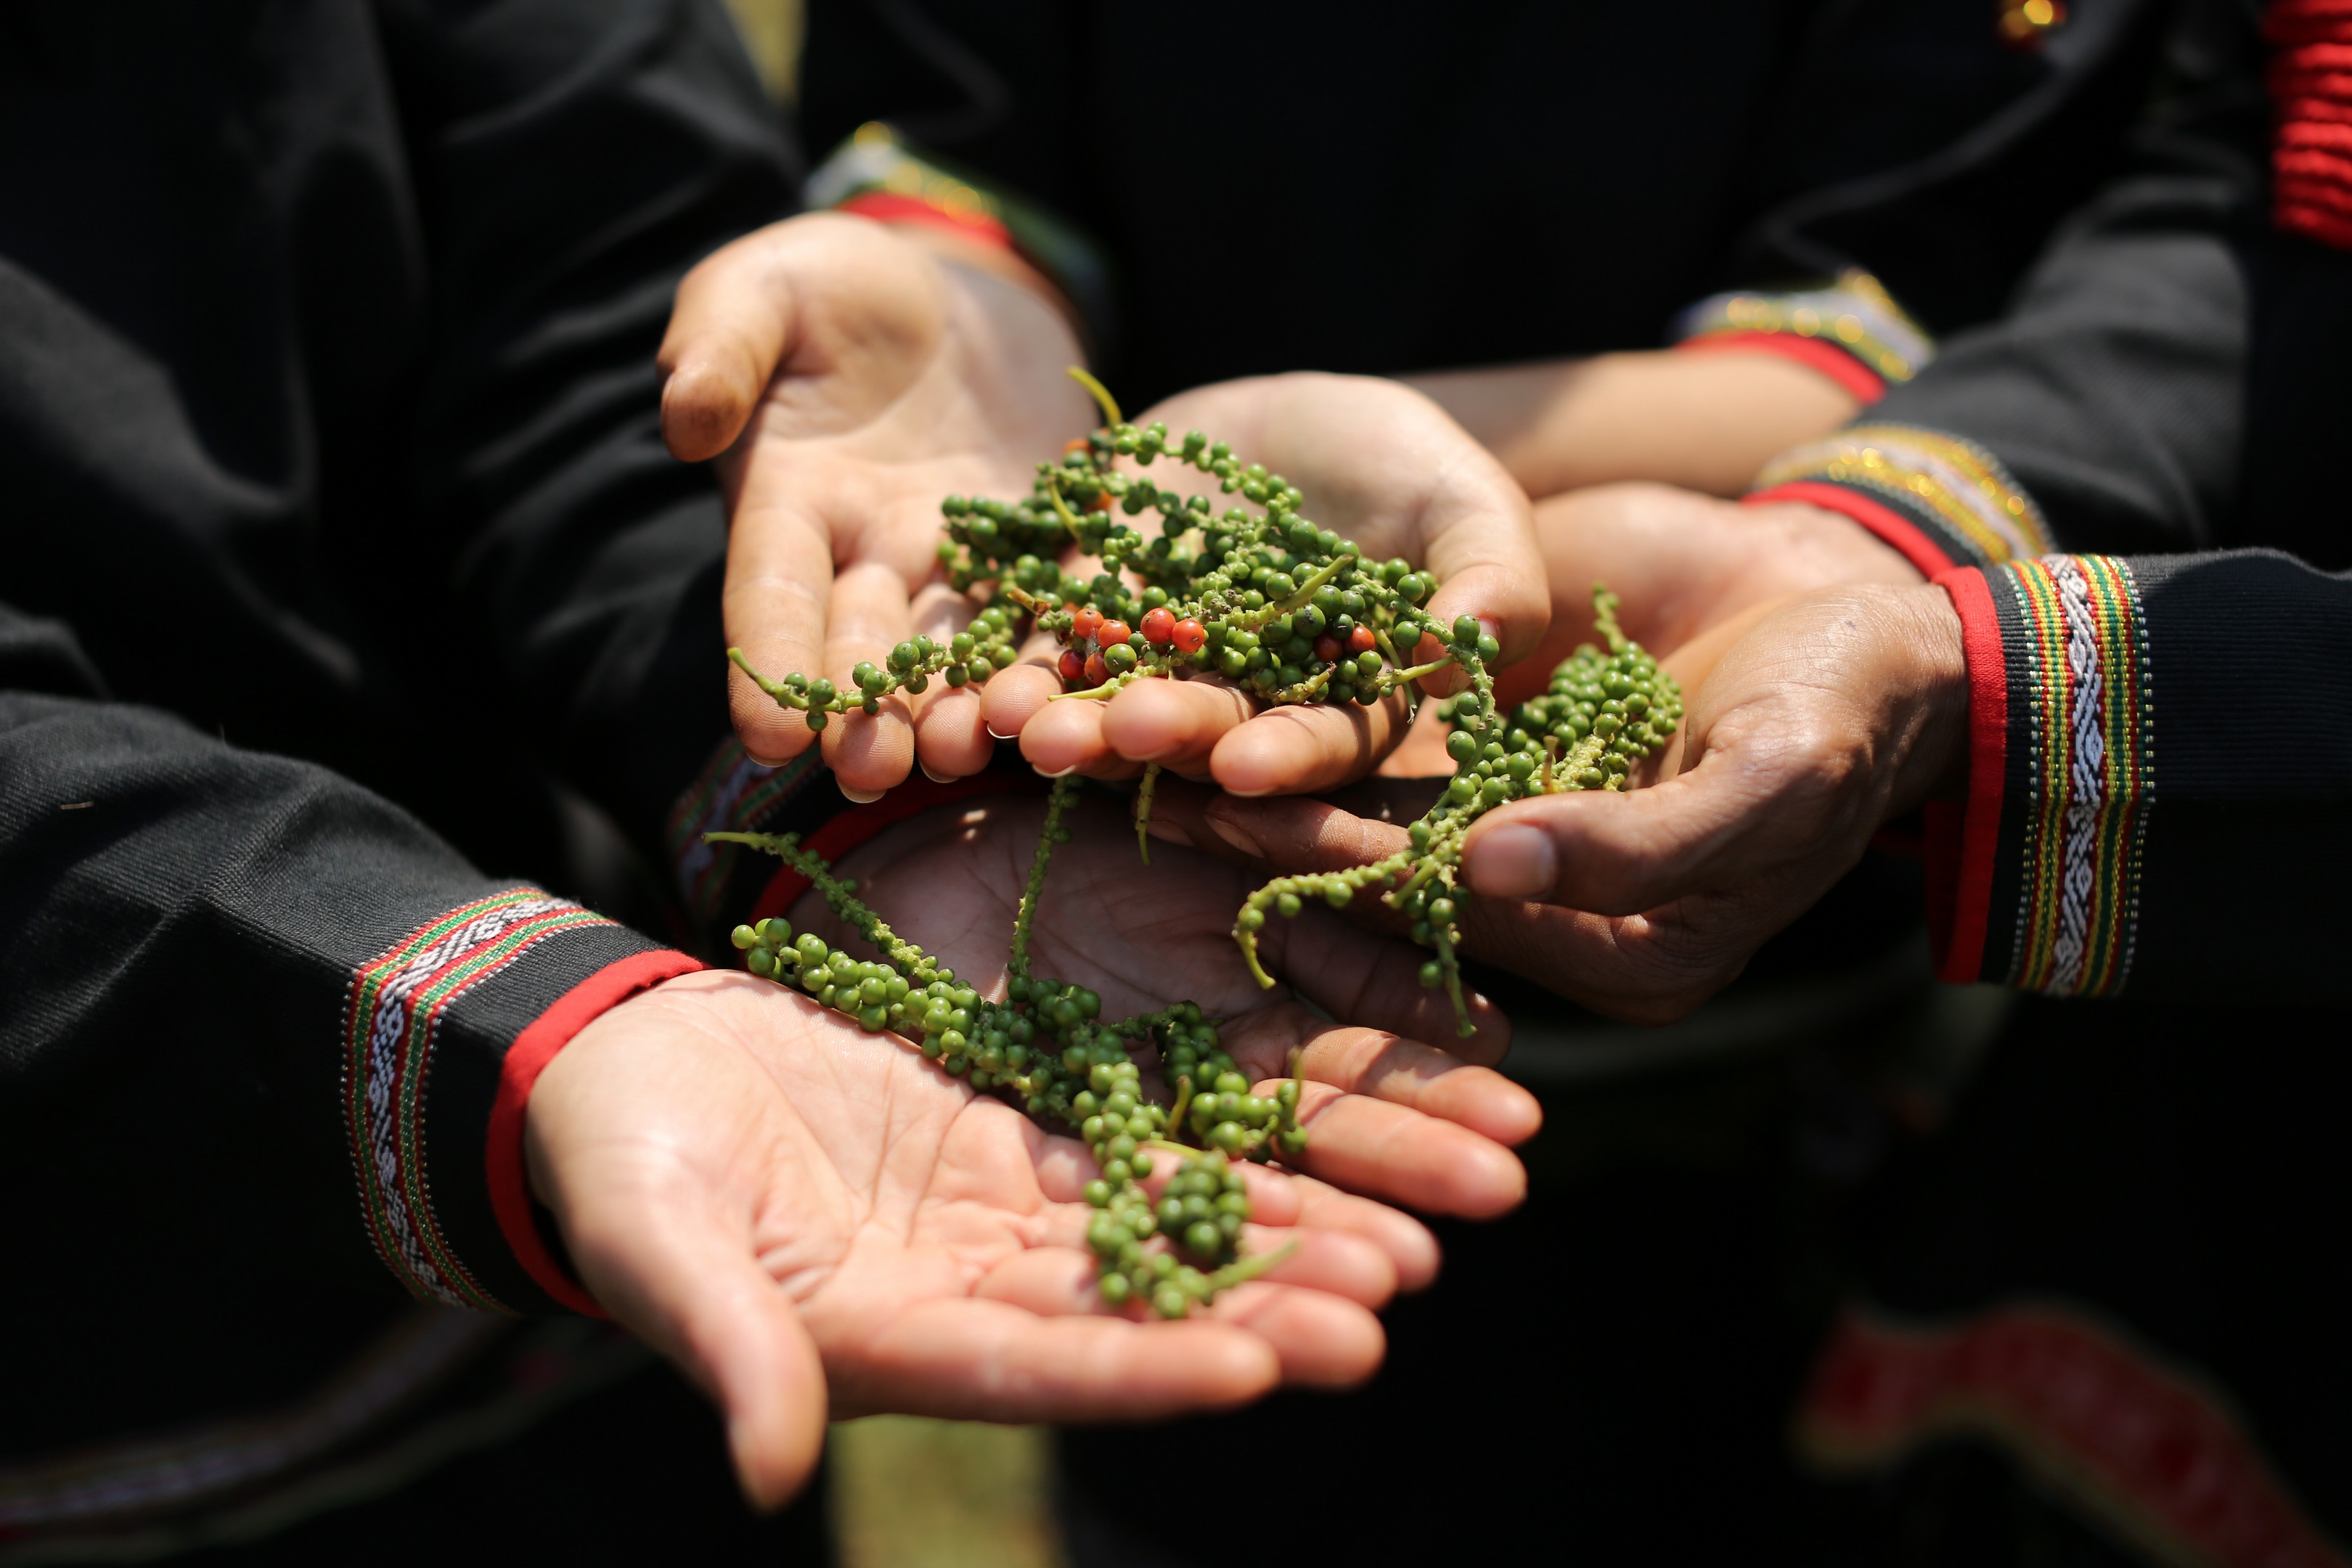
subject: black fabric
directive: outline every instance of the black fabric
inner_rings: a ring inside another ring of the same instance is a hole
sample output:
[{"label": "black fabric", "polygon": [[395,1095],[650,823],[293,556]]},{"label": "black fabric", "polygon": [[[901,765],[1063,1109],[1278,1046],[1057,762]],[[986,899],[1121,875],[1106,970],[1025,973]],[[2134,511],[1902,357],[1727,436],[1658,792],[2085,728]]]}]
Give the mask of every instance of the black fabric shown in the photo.
[{"label": "black fabric", "polygon": [[873,118],[1054,207],[1104,244],[1125,286],[1113,382],[1131,404],[1221,376],[1303,368],[1384,373],[1657,345],[1673,313],[1709,290],[1870,267],[1937,331],[1996,316],[2057,221],[2113,173],[2148,89],[2172,6],[2156,0],[2079,0],[2041,48],[2006,47],[1986,0],[1716,0],[1696,6],[1528,0],[1349,7],[1227,0],[1171,13],[1129,0],[814,0],[803,64],[803,124],[818,152]]},{"label": "black fabric", "polygon": [[415,808],[488,865],[542,870],[555,840],[540,773],[563,773],[633,832],[646,836],[725,730],[716,583],[723,550],[723,511],[708,475],[670,461],[658,442],[654,354],[677,278],[708,249],[791,208],[790,160],[723,12],[688,0],[512,0],[479,5],[310,1],[166,6],[136,29],[82,5],[10,6],[0,69],[0,490],[10,498],[0,600],[71,623],[117,696],[169,709],[240,745],[308,754]]},{"label": "black fabric", "polygon": [[[0,1470],[63,1449],[298,1404],[413,1305],[370,1241],[345,1110],[353,972],[449,910],[568,868],[558,785],[596,802],[642,846],[727,729],[718,595],[725,523],[714,484],[661,448],[654,354],[677,278],[710,248],[792,208],[795,162],[717,0],[208,0],[140,12],[48,3],[0,9],[0,1243],[10,1258]],[[413,1173],[480,1292],[520,1311],[551,1307],[509,1252],[488,1202],[483,1138],[503,1056],[519,1031],[585,976],[658,944],[624,926],[567,925],[455,994],[439,1016]]]},{"label": "black fabric", "polygon": [[[2352,1539],[2352,1364],[2340,1351],[2352,1286],[2331,1242],[2349,1219],[2339,1122],[2352,1083],[2343,1014],[2265,1006],[2258,988],[2226,1005],[2072,1004],[2030,999],[1947,1129],[1906,1152],[1856,1217],[1854,1249],[1873,1301],[1906,1318],[1939,1323],[2021,1301],[2056,1303],[2145,1345],[2160,1367],[2218,1385],[2253,1447],[2310,1521],[2340,1543]],[[2034,1495],[2051,1489],[2029,1466],[1955,1459],[1973,1444],[1938,1444],[1892,1479],[1837,1489],[1827,1515],[1842,1551],[1814,1560],[1877,1564],[2033,1563]],[[2147,1560],[2110,1531],[2097,1529],[2115,1562]],[[1954,1551],[1973,1537],[1979,1556]]]}]

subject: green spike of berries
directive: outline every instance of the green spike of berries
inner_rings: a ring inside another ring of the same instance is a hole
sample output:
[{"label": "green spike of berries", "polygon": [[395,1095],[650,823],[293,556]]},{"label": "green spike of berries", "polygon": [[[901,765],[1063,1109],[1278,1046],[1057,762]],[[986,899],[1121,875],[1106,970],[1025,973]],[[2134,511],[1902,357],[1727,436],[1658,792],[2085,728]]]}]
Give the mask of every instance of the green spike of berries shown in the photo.
[{"label": "green spike of berries", "polygon": [[[1297,1068],[1269,1094],[1256,1094],[1222,1043],[1216,1024],[1192,1002],[1106,1024],[1094,991],[1032,973],[1028,943],[1055,847],[1070,837],[1062,819],[1076,791],[1075,779],[1055,782],[1014,923],[1006,1000],[993,1003],[891,929],[794,834],[709,833],[705,841],[740,843],[777,856],[807,879],[837,919],[881,957],[865,961],[775,917],[736,928],[731,939],[752,973],[798,989],[870,1031],[897,1031],[950,1074],[1022,1106],[1033,1119],[1068,1129],[1084,1141],[1101,1170],[1084,1193],[1094,1212],[1087,1234],[1103,1300],[1115,1307],[1135,1300],[1172,1320],[1279,1263],[1290,1248],[1244,1257],[1239,1245],[1250,1206],[1239,1163],[1304,1152]],[[1167,1107],[1147,1099],[1131,1047],[1151,1049],[1175,1098]],[[1143,1184],[1164,1156],[1173,1168],[1156,1202]]]},{"label": "green spike of berries", "polygon": [[[1017,640],[1031,625],[1060,640],[1061,700],[1105,700],[1136,679],[1220,678],[1269,705],[1377,701],[1398,690],[1417,705],[1423,678],[1458,666],[1468,682],[1442,710],[1457,770],[1436,804],[1411,829],[1411,849],[1367,867],[1276,879],[1244,903],[1234,934],[1255,978],[1271,987],[1255,949],[1268,913],[1294,915],[1312,898],[1338,907],[1370,890],[1411,918],[1412,939],[1433,951],[1420,977],[1449,993],[1461,1036],[1474,1034],[1456,957],[1467,891],[1457,878],[1464,835],[1488,809],[1542,793],[1631,787],[1639,764],[1664,746],[1683,716],[1680,687],[1615,621],[1616,597],[1596,584],[1593,602],[1603,647],[1583,646],[1553,670],[1547,692],[1500,713],[1490,668],[1501,650],[1472,616],[1442,625],[1425,610],[1438,581],[1399,558],[1377,563],[1305,516],[1299,489],[1196,429],[1175,440],[1163,425],[1132,426],[1097,380],[1074,367],[1107,421],[1054,462],[1039,463],[1030,495],[1015,502],[948,496],[939,560],[951,586],[983,601],[972,622],[943,646],[918,637],[853,672],[851,691],[798,674],[771,682],[731,648],[729,656],[776,700],[821,730],[832,714],[877,710],[893,692],[980,682],[1014,662]],[[1196,470],[1246,504],[1220,509],[1202,493],[1186,497],[1118,464],[1148,468],[1163,458]],[[1159,765],[1150,765],[1135,799],[1139,848],[1149,864],[1147,826]],[[1074,548],[1103,563],[1093,578],[1080,578],[1059,563]],[[1406,664],[1426,637],[1441,645],[1437,658]],[[1119,519],[1159,515],[1157,538]]]}]

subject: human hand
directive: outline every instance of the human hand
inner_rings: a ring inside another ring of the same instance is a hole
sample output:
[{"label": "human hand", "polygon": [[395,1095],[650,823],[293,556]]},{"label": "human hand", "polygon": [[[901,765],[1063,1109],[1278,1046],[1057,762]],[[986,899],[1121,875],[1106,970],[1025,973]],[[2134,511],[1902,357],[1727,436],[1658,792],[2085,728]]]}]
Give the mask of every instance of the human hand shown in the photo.
[{"label": "human hand", "polygon": [[[1942,588],[1863,586],[1820,591],[1771,608],[1729,647],[1687,700],[1678,773],[1643,790],[1562,794],[1498,806],[1470,831],[1463,855],[1466,883],[1477,896],[1463,906],[1464,951],[1532,979],[1599,1012],[1637,1023],[1666,1023],[1685,1015],[1738,975],[1761,942],[1801,914],[1858,860],[1875,828],[1944,786],[1966,752],[1967,673],[1958,618]],[[1366,864],[1404,846],[1403,825],[1313,801],[1246,801],[1179,794],[1155,806],[1154,825],[1275,874]]]},{"label": "human hand", "polygon": [[[856,217],[820,213],[772,225],[717,251],[682,281],[663,350],[663,431],[675,455],[690,461],[717,457],[731,521],[723,602],[727,637],[762,673],[822,675],[845,687],[860,660],[883,664],[891,647],[920,631],[944,641],[970,620],[971,605],[934,579],[943,495],[1025,492],[1037,462],[1093,423],[1087,397],[1064,373],[1082,356],[1066,318],[1039,293],[992,273],[944,259],[919,236]],[[924,695],[894,694],[874,717],[853,713],[823,732],[824,756],[846,794],[864,800],[904,779],[918,759],[936,776],[959,776],[984,767],[992,750],[977,691],[939,684]],[[812,737],[801,714],[778,706],[739,668],[730,674],[735,730],[754,759],[776,763],[803,752]]]},{"label": "human hand", "polygon": [[755,1505],[775,1506],[801,1487],[818,1458],[827,1416],[889,1410],[989,1420],[1141,1419],[1238,1405],[1286,1384],[1340,1387],[1370,1375],[1384,1349],[1376,1317],[1398,1279],[1388,1250],[1365,1236],[1386,1211],[1252,1166],[1250,1251],[1299,1242],[1290,1258],[1183,1321],[1139,1321],[1099,1306],[1081,1189],[1096,1168],[1076,1139],[1048,1135],[1016,1110],[946,1076],[909,1047],[746,974],[699,973],[673,980],[610,1010],[583,1029],[541,1074],[529,1100],[524,1141],[533,1194],[553,1212],[578,1275],[606,1310],[686,1371],[722,1408],[738,1477]]},{"label": "human hand", "polygon": [[[1230,936],[1236,910],[1255,884],[1239,872],[1178,847],[1158,848],[1145,868],[1125,815],[1103,800],[1079,800],[1064,816],[1073,838],[1055,848],[1031,939],[1032,973],[1097,991],[1106,1020],[1192,1001],[1218,1021],[1223,1047],[1255,1080],[1289,1076],[1289,1052],[1302,1049],[1300,1113],[1309,1148],[1285,1164],[1349,1189],[1439,1213],[1486,1218],[1514,1206],[1525,1194],[1525,1173],[1507,1148],[1533,1134],[1540,1120],[1534,1098],[1487,1067],[1508,1049],[1508,1023],[1490,1005],[1477,1004],[1478,1034],[1450,1055],[1415,1042],[1452,1033],[1450,1004],[1418,986],[1413,949],[1367,936],[1318,909],[1261,937],[1261,957],[1339,1024],[1318,1016],[1287,993],[1260,990]],[[1044,814],[1043,799],[1000,798],[936,809],[889,830],[835,866],[899,935],[955,969],[962,984],[1001,998],[1013,921]],[[1408,1287],[1425,1282],[1436,1261],[1426,1234],[1372,1206],[1335,1203],[1332,1213],[1358,1213],[1392,1254]],[[787,912],[793,926],[843,943],[846,936],[813,892]]]},{"label": "human hand", "polygon": [[[1352,542],[1370,561],[1399,556],[1437,573],[1442,584],[1428,607],[1442,624],[1470,614],[1497,637],[1505,663],[1535,648],[1549,619],[1549,603],[1525,499],[1506,472],[1430,401],[1396,383],[1375,378],[1303,374],[1228,382],[1184,393],[1136,417],[1139,425],[1161,420],[1173,432],[1198,427],[1286,478],[1307,494],[1306,515]],[[991,731],[1020,738],[1023,753],[1044,773],[1119,778],[1154,762],[1183,776],[1210,777],[1239,795],[1321,790],[1368,773],[1402,735],[1405,703],[1396,696],[1372,707],[1317,703],[1261,710],[1242,692],[1215,679],[1136,681],[1108,702],[1050,700],[1062,688],[1042,641],[1028,662],[992,678],[982,700]],[[1434,637],[1423,638],[1419,660],[1435,659],[1443,650]],[[1452,690],[1452,682],[1433,677],[1435,689]]]},{"label": "human hand", "polygon": [[[1901,553],[1840,513],[1800,502],[1749,506],[1650,483],[1621,483],[1578,491],[1538,503],[1534,514],[1556,612],[1549,632],[1532,657],[1498,678],[1498,700],[1512,703],[1543,690],[1552,668],[1580,643],[1595,640],[1590,597],[1595,582],[1605,583],[1619,598],[1618,619],[1629,636],[1663,656],[1680,654],[1675,673],[1694,688],[1728,641],[1720,629],[1738,622],[1741,631],[1766,607],[1801,593],[1842,584],[1917,584],[1922,575]],[[1703,649],[1691,646],[1710,632],[1717,635]]]}]

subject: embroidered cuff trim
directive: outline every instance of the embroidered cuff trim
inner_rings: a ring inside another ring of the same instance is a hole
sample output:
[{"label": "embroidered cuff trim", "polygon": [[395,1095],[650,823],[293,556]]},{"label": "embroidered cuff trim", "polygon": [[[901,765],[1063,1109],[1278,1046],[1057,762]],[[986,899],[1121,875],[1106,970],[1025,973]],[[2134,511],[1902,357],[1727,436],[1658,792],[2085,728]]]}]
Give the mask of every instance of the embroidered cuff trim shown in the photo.
[{"label": "embroidered cuff trim", "polygon": [[1992,455],[1968,440],[1916,426],[1891,425],[1858,425],[1782,454],[1759,473],[1754,489],[1760,492],[1797,484],[1841,486],[1876,500],[1923,534],[1953,564],[1990,565],[2045,553],[2052,548],[2047,524],[2032,499]]},{"label": "embroidered cuff trim", "polygon": [[2023,741],[2022,754],[2010,759],[2006,781],[2022,785],[2015,865],[2021,869],[2008,984],[2060,995],[2112,995],[2127,983],[2139,909],[2143,844],[2152,792],[2155,742],[2147,629],[2133,574],[2120,558],[2057,556],[2009,565],[1990,585],[2002,621],[2011,741]]},{"label": "embroidered cuff trim", "polygon": [[752,761],[731,733],[715,751],[698,776],[673,805],[663,837],[675,881],[688,914],[698,929],[708,929],[725,913],[726,891],[745,851],[740,846],[705,844],[702,835],[718,831],[756,831],[824,772],[815,745],[787,763],[773,768]]},{"label": "embroidered cuff trim", "polygon": [[[1786,292],[1739,291],[1711,296],[1689,307],[1675,321],[1669,335],[1679,343],[1696,344],[1712,338],[1759,334],[1785,335],[1831,347],[1843,353],[1883,384],[1906,382],[1935,357],[1935,345],[1928,334],[1902,310],[1874,276],[1859,269],[1848,269],[1830,287]],[[1882,384],[1868,395],[1873,399],[1885,389]]]},{"label": "embroidered cuff trim", "polygon": [[501,1313],[511,1310],[486,1289],[451,1247],[433,1205],[425,1135],[426,1092],[440,1021],[452,1001],[558,931],[614,923],[535,889],[519,887],[452,910],[416,931],[356,973],[350,988],[345,1022],[343,1088],[345,1126],[370,1237],[387,1268],[417,1298]]}]

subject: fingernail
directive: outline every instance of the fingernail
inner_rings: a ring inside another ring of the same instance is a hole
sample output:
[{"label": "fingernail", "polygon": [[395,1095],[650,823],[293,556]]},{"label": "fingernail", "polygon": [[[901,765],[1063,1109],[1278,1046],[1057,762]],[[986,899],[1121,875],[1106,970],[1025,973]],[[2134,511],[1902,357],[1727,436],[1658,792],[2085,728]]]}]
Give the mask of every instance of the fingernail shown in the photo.
[{"label": "fingernail", "polygon": [[859,790],[836,778],[836,784],[842,795],[851,802],[861,805],[873,803],[882,798],[886,790],[877,790],[867,792]]},{"label": "fingernail", "polygon": [[1001,742],[1013,740],[1017,738],[1013,735],[1003,733],[994,731],[992,726],[984,725],[987,733],[994,740]]},{"label": "fingernail", "polygon": [[1234,850],[1255,858],[1265,858],[1262,847],[1246,831],[1213,810],[1204,816],[1211,830]]},{"label": "fingernail", "polygon": [[1539,897],[1553,887],[1556,877],[1556,852],[1549,835],[1535,827],[1514,824],[1498,825],[1481,838],[1469,853],[1467,871],[1473,889],[1483,895],[1500,898],[1525,899]]},{"label": "fingernail", "polygon": [[1049,780],[1057,780],[1075,771],[1076,764],[1071,764],[1060,770],[1049,771],[1033,763],[1033,771],[1043,778]]},{"label": "fingernail", "polygon": [[929,766],[919,760],[918,765],[925,777],[935,783],[943,784],[954,782],[950,775],[943,775],[931,770]]},{"label": "fingernail", "polygon": [[1181,847],[1192,847],[1192,841],[1189,835],[1179,826],[1155,816],[1147,823],[1147,833],[1153,838]]}]

